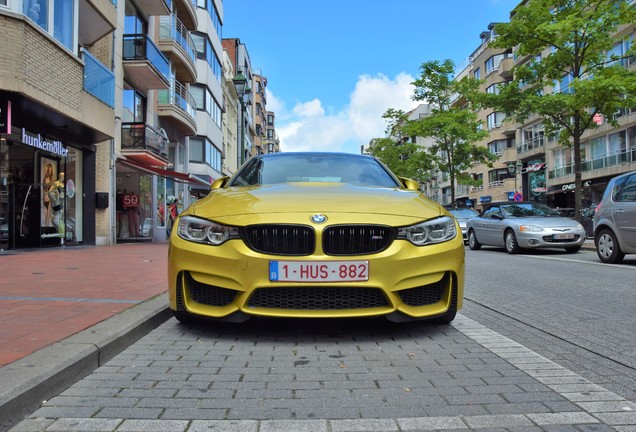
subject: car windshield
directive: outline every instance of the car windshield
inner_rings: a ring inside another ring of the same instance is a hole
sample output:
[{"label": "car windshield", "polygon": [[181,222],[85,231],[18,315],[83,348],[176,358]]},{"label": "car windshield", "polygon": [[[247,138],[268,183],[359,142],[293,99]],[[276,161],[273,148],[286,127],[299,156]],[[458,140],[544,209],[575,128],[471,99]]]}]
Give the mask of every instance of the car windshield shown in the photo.
[{"label": "car windshield", "polygon": [[543,204],[529,203],[520,203],[516,204],[502,205],[501,210],[505,217],[535,217],[558,216],[562,216],[557,211]]},{"label": "car windshield", "polygon": [[386,168],[373,158],[359,155],[303,153],[292,154],[288,153],[278,153],[274,155],[253,158],[244,166],[230,182],[229,186],[265,185],[294,182],[328,182],[347,183],[364,186],[383,187],[388,187],[392,188],[400,186],[396,178],[389,173]]},{"label": "car windshield", "polygon": [[449,212],[456,218],[470,218],[475,217],[478,213],[475,211],[471,209],[450,209]]}]

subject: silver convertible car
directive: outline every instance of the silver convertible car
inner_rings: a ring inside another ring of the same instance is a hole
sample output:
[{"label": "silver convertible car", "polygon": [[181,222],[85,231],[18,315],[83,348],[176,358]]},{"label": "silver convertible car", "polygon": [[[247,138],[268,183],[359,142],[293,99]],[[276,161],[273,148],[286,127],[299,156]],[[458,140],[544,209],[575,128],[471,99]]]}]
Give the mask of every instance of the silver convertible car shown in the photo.
[{"label": "silver convertible car", "polygon": [[567,253],[575,253],[579,251],[586,238],[585,229],[580,223],[571,218],[562,216],[555,210],[545,205],[531,202],[494,202],[485,207],[480,216],[469,219],[467,223],[468,244],[471,250],[478,250],[483,245],[504,247],[507,253],[514,254],[525,248],[564,248]]}]

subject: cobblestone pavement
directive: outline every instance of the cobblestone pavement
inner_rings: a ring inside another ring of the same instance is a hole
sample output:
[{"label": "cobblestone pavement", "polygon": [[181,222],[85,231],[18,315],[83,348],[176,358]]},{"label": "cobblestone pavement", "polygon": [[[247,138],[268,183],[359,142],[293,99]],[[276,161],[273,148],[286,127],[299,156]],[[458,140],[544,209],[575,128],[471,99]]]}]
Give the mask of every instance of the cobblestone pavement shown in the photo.
[{"label": "cobblestone pavement", "polygon": [[451,326],[416,323],[397,325],[380,320],[327,321],[255,320],[239,325],[206,324],[188,327],[169,320],[68,390],[46,402],[28,418],[14,428],[12,432],[60,431],[144,431],[337,432],[454,430],[533,431],[636,431],[636,405],[460,314]]}]

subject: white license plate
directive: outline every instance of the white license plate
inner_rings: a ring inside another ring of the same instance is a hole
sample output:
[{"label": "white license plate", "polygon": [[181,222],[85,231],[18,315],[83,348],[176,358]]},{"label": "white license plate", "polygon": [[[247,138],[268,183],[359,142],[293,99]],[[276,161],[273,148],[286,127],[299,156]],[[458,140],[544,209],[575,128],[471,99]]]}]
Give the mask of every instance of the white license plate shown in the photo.
[{"label": "white license plate", "polygon": [[369,273],[369,265],[368,261],[270,261],[269,270],[269,277],[270,281],[283,282],[338,282],[367,281]]},{"label": "white license plate", "polygon": [[570,239],[574,239],[576,235],[572,234],[553,234],[553,239],[558,240]]}]

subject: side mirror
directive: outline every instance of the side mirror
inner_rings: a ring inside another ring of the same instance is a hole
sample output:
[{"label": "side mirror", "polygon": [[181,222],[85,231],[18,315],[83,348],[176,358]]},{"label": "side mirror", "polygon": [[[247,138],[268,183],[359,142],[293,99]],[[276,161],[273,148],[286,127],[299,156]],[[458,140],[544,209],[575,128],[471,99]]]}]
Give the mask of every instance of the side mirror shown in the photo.
[{"label": "side mirror", "polygon": [[399,179],[405,188],[409,190],[418,191],[420,190],[420,187],[419,182],[416,181],[408,178],[403,177],[399,177]]},{"label": "side mirror", "polygon": [[224,187],[229,179],[228,175],[217,179],[211,184],[210,189],[211,191],[217,189]]}]

